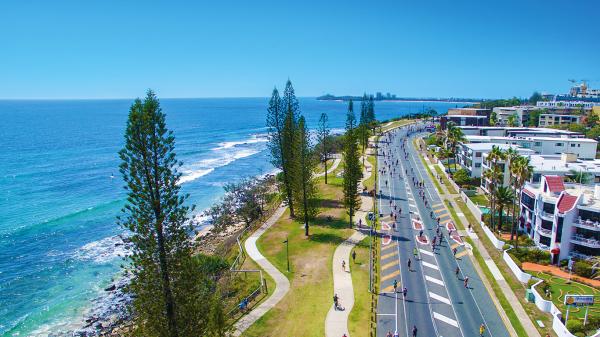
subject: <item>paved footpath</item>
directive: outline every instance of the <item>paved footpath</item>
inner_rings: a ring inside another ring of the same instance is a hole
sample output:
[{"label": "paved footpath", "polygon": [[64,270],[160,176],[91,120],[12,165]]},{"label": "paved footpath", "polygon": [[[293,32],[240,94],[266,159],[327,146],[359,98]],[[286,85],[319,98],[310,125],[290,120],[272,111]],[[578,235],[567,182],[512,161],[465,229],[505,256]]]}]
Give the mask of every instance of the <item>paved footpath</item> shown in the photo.
[{"label": "paved footpath", "polygon": [[270,297],[235,323],[235,329],[234,336],[239,336],[251,325],[277,304],[286,294],[289,290],[290,284],[288,279],[260,253],[256,245],[256,242],[264,232],[270,228],[285,212],[286,206],[280,206],[269,219],[245,241],[245,248],[248,255],[252,259],[268,274],[272,277],[275,282],[276,286],[275,290]]},{"label": "paved footpath", "polygon": [[[350,336],[348,329],[348,317],[354,305],[354,293],[350,268],[350,255],[353,248],[357,244],[367,236],[361,232],[357,231],[353,235],[338,246],[335,250],[332,263],[334,284],[334,294],[338,294],[340,305],[344,307],[344,310],[335,310],[333,303],[328,313],[325,322],[325,331],[327,337],[340,337],[344,335]],[[371,196],[365,195],[361,195],[361,207],[356,214],[355,219],[362,219],[363,224],[366,224],[366,216],[371,209],[373,205]],[[365,160],[365,166],[361,183],[372,175],[372,166],[369,162]],[[342,261],[346,261],[345,271],[342,267]]]}]

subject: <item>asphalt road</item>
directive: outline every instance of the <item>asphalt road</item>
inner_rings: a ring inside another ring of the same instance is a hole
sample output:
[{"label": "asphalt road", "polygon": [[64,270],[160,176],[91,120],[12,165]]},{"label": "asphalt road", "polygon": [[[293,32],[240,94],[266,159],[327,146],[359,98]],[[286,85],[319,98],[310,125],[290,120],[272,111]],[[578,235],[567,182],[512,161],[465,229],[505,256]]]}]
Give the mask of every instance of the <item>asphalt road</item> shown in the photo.
[{"label": "asphalt road", "polygon": [[[414,127],[405,127],[391,132],[388,137],[382,137],[379,144],[378,169],[385,169],[378,173],[378,205],[382,218],[382,235],[380,290],[377,312],[378,316],[378,336],[386,336],[388,332],[402,336],[413,336],[414,326],[418,331],[417,336],[469,337],[479,335],[479,328],[482,323],[487,328],[483,336],[508,337],[508,332],[479,276],[474,269],[469,253],[460,237],[453,231],[454,236],[450,237],[448,228],[452,229],[451,218],[426,171],[425,167],[412,143],[415,134]],[[438,226],[442,236],[441,244],[437,234]],[[431,243],[436,236],[435,252]],[[408,292],[405,299],[402,291],[405,287]],[[465,277],[469,277],[467,287],[464,282]],[[395,280],[398,284],[395,292],[393,285]],[[458,277],[455,272],[458,266],[459,270]],[[411,262],[410,271],[408,265],[409,258]],[[418,186],[418,182],[423,182],[423,186]],[[417,257],[413,256],[416,248]]]}]

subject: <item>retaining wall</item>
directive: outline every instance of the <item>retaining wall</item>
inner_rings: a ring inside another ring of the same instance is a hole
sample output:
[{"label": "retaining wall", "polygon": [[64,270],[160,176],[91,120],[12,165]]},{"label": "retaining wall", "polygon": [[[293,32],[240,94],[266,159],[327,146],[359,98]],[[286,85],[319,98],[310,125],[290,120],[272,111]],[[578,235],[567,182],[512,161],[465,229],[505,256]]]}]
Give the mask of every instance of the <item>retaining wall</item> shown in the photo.
[{"label": "retaining wall", "polygon": [[503,251],[503,258],[504,260],[510,268],[513,273],[521,283],[528,283],[532,276],[530,274],[523,272],[520,268],[514,261],[508,253],[510,249]]},{"label": "retaining wall", "polygon": [[505,242],[498,239],[496,237],[484,222],[480,222],[481,226],[482,227],[484,232],[495,248],[499,250],[502,250],[505,243]]},{"label": "retaining wall", "polygon": [[460,193],[461,197],[473,215],[480,221],[482,220],[482,212],[480,208],[472,202],[472,201],[462,190]]}]

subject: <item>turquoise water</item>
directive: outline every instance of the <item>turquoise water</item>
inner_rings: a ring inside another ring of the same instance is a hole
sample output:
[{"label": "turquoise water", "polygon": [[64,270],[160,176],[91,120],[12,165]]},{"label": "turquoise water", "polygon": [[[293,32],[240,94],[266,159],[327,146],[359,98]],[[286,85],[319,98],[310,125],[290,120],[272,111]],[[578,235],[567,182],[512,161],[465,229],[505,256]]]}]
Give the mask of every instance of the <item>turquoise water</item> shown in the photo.
[{"label": "turquoise water", "polygon": [[[118,170],[118,152],[122,146],[123,134],[130,100],[42,100],[38,101],[0,101],[0,336],[42,336],[82,320],[83,312],[117,273],[122,262],[123,248],[114,246],[122,229],[115,225],[115,217],[123,204],[125,196]],[[206,208],[222,195],[224,183],[245,177],[273,172],[273,167],[269,164],[265,135],[265,115],[267,98],[242,98],[238,99],[165,99],[161,101],[169,127],[175,131],[178,158],[183,161],[184,191],[190,194],[190,203],[196,204],[199,211]],[[321,112],[328,112],[332,128],[343,128],[346,108],[346,103],[302,98],[300,102],[310,128],[315,127]],[[430,106],[442,113],[457,103],[376,102],[377,117],[381,119],[395,117]]]}]

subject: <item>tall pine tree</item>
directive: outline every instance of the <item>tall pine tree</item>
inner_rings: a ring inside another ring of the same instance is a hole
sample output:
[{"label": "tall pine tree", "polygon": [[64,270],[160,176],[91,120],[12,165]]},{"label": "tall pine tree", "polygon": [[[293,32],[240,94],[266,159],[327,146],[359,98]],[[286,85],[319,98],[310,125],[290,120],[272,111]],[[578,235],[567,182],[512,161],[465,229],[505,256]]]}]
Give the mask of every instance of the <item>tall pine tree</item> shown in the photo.
[{"label": "tall pine tree", "polygon": [[289,154],[290,150],[285,148],[286,141],[284,136],[285,132],[285,126],[287,113],[287,109],[279,95],[278,89],[274,88],[267,111],[268,145],[271,155],[271,163],[277,168],[281,169],[282,173],[283,187],[286,201],[290,209],[290,214],[293,218],[294,214],[293,195],[291,165],[290,159],[294,159]]},{"label": "tall pine tree", "polygon": [[300,114],[300,110],[299,103],[296,97],[291,81],[288,78],[282,100],[283,110],[285,114],[283,129],[283,139],[282,156],[286,164],[290,182],[288,186],[284,186],[290,190],[285,191],[292,201],[292,205],[290,207],[290,216],[294,217],[295,215],[293,206],[293,195],[297,192],[296,188],[300,185],[298,181],[300,178],[300,170],[297,150],[298,134],[298,121]]},{"label": "tall pine tree", "polygon": [[316,193],[316,188],[313,175],[315,167],[315,158],[312,153],[310,141],[310,135],[303,116],[301,116],[298,121],[296,150],[298,163],[298,184],[296,193],[297,197],[297,209],[303,213],[305,228],[305,235],[309,236],[309,221],[316,216],[317,210],[315,199]]},{"label": "tall pine tree", "polygon": [[350,217],[350,228],[353,224],[353,218],[356,211],[360,206],[360,199],[358,193],[358,184],[362,176],[362,171],[360,163],[356,125],[356,118],[353,109],[353,103],[350,99],[346,122],[346,133],[344,139],[344,169],[343,182],[344,204]]},{"label": "tall pine tree", "polygon": [[[359,123],[358,130],[358,136],[362,149],[362,153],[365,154],[365,151],[368,144],[369,130],[368,107],[368,98],[365,92],[361,101],[361,105]],[[366,155],[365,157],[363,154],[363,167]]]},{"label": "tall pine tree", "polygon": [[181,194],[178,182],[181,176],[178,170],[181,164],[177,159],[174,151],[175,141],[172,131],[168,130],[158,99],[151,90],[143,101],[136,99],[130,109],[126,128],[124,148],[118,153],[121,159],[120,170],[123,176],[128,197],[118,222],[131,232],[133,247],[130,270],[134,274],[128,289],[134,294],[133,309],[135,316],[134,335],[147,337],[160,336],[169,337],[199,335],[206,333],[208,324],[204,314],[210,310],[205,297],[210,293],[192,257],[191,241],[188,236],[191,227],[187,218],[190,208],[184,204],[188,196]]},{"label": "tall pine tree", "polygon": [[328,123],[328,117],[326,113],[322,113],[320,117],[317,132],[317,142],[318,146],[317,150],[320,161],[324,164],[325,179],[324,179],[326,185],[327,183],[327,178],[328,174],[327,169],[327,161],[330,155],[330,148],[329,143],[330,129]]}]

